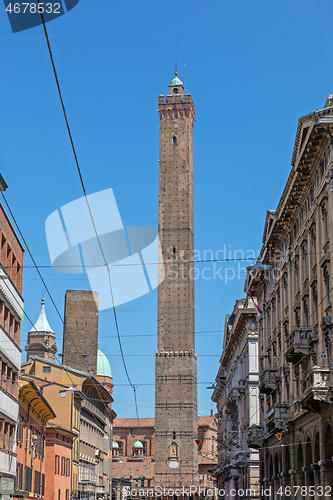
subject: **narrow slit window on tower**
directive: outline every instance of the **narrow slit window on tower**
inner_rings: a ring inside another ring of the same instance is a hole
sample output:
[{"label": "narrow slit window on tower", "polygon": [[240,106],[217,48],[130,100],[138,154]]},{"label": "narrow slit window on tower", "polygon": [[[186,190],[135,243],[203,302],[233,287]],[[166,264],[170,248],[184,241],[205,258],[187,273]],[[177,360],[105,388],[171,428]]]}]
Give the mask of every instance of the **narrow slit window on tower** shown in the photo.
[{"label": "narrow slit window on tower", "polygon": [[175,135],[173,138],[173,145],[177,145],[177,139]]},{"label": "narrow slit window on tower", "polygon": [[173,431],[173,439],[176,439],[176,433],[177,432]]}]

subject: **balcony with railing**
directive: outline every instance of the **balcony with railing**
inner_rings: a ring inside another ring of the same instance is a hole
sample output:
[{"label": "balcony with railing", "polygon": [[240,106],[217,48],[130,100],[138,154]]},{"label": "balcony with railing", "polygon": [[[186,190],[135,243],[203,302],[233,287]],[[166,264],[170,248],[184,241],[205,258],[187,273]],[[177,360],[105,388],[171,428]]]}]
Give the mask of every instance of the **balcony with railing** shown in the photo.
[{"label": "balcony with railing", "polygon": [[281,376],[280,371],[279,373],[277,369],[267,369],[262,372],[262,373],[260,377],[260,383],[259,388],[261,393],[270,394],[277,389],[277,383],[279,379],[280,381]]},{"label": "balcony with railing", "polygon": [[246,380],[244,379],[240,379],[238,382],[238,388],[237,388],[239,392],[240,393],[241,393],[245,392],[246,386]]},{"label": "balcony with railing", "polygon": [[322,403],[331,404],[333,403],[333,394],[332,390],[333,386],[333,374],[331,368],[329,367],[314,366],[307,370],[301,379],[302,393],[299,395],[298,400],[301,404],[303,408],[315,412],[320,413]]},{"label": "balcony with railing", "polygon": [[289,427],[288,425],[290,418],[290,403],[275,403],[271,409],[267,413],[265,417],[266,427],[269,432],[274,431],[287,431]]},{"label": "balcony with railing", "polygon": [[235,461],[235,466],[241,468],[246,467],[247,465],[248,459],[247,454],[243,452],[240,452],[236,454]]},{"label": "balcony with railing", "polygon": [[228,388],[227,395],[227,400],[230,401],[234,401],[238,400],[239,396],[238,388],[238,384],[237,387],[231,386],[233,387]]},{"label": "balcony with railing", "polygon": [[286,360],[294,364],[298,362],[303,356],[309,353],[310,349],[308,338],[312,328],[294,328],[291,333],[286,339]]},{"label": "balcony with railing", "polygon": [[101,410],[96,407],[96,406],[86,399],[85,398],[82,402],[82,408],[84,408],[94,415],[95,416],[97,416],[105,425],[107,422],[107,420],[105,416]]},{"label": "balcony with railing", "polygon": [[264,433],[262,425],[254,424],[249,428],[247,435],[247,444],[249,448],[260,449],[263,445]]}]

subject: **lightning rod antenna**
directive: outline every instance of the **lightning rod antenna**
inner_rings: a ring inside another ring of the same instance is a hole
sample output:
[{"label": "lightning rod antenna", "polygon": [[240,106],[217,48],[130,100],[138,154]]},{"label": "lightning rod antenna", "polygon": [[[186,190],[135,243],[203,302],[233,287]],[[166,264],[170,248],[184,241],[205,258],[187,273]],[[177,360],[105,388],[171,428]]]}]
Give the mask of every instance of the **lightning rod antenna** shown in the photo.
[{"label": "lightning rod antenna", "polygon": [[178,74],[177,59],[177,46],[176,44],[175,53],[175,76],[179,75]]}]

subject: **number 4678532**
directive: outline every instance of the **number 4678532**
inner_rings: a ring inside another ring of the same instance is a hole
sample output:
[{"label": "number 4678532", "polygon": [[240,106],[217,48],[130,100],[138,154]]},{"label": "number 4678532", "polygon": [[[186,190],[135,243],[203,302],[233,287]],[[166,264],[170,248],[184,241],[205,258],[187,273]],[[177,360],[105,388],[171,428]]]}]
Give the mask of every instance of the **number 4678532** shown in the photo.
[{"label": "number 4678532", "polygon": [[[21,3],[23,4],[17,3],[13,4],[13,8],[11,3],[7,6],[6,11],[10,13],[32,13],[32,14],[37,12],[40,13],[60,13],[60,3],[54,3],[56,4],[48,3],[44,4],[40,2],[38,3]],[[44,5],[46,6],[44,10]]]}]

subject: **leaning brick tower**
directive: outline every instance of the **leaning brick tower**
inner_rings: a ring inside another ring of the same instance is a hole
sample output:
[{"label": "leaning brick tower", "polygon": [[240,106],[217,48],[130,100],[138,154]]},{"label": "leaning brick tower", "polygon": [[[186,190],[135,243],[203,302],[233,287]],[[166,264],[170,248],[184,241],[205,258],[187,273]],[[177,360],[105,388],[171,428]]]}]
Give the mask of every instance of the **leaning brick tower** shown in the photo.
[{"label": "leaning brick tower", "polygon": [[156,389],[155,402],[155,486],[183,486],[196,485],[198,478],[197,447],[193,438],[197,435],[197,377],[195,344],[193,257],[194,242],[193,227],[193,126],[195,119],[195,108],[190,94],[184,94],[184,85],[176,75],[169,86],[169,93],[166,98],[161,94],[158,99],[158,110],[160,119],[159,190],[159,236],[163,254],[166,276],[158,290],[158,348],[156,356],[155,385]]}]

